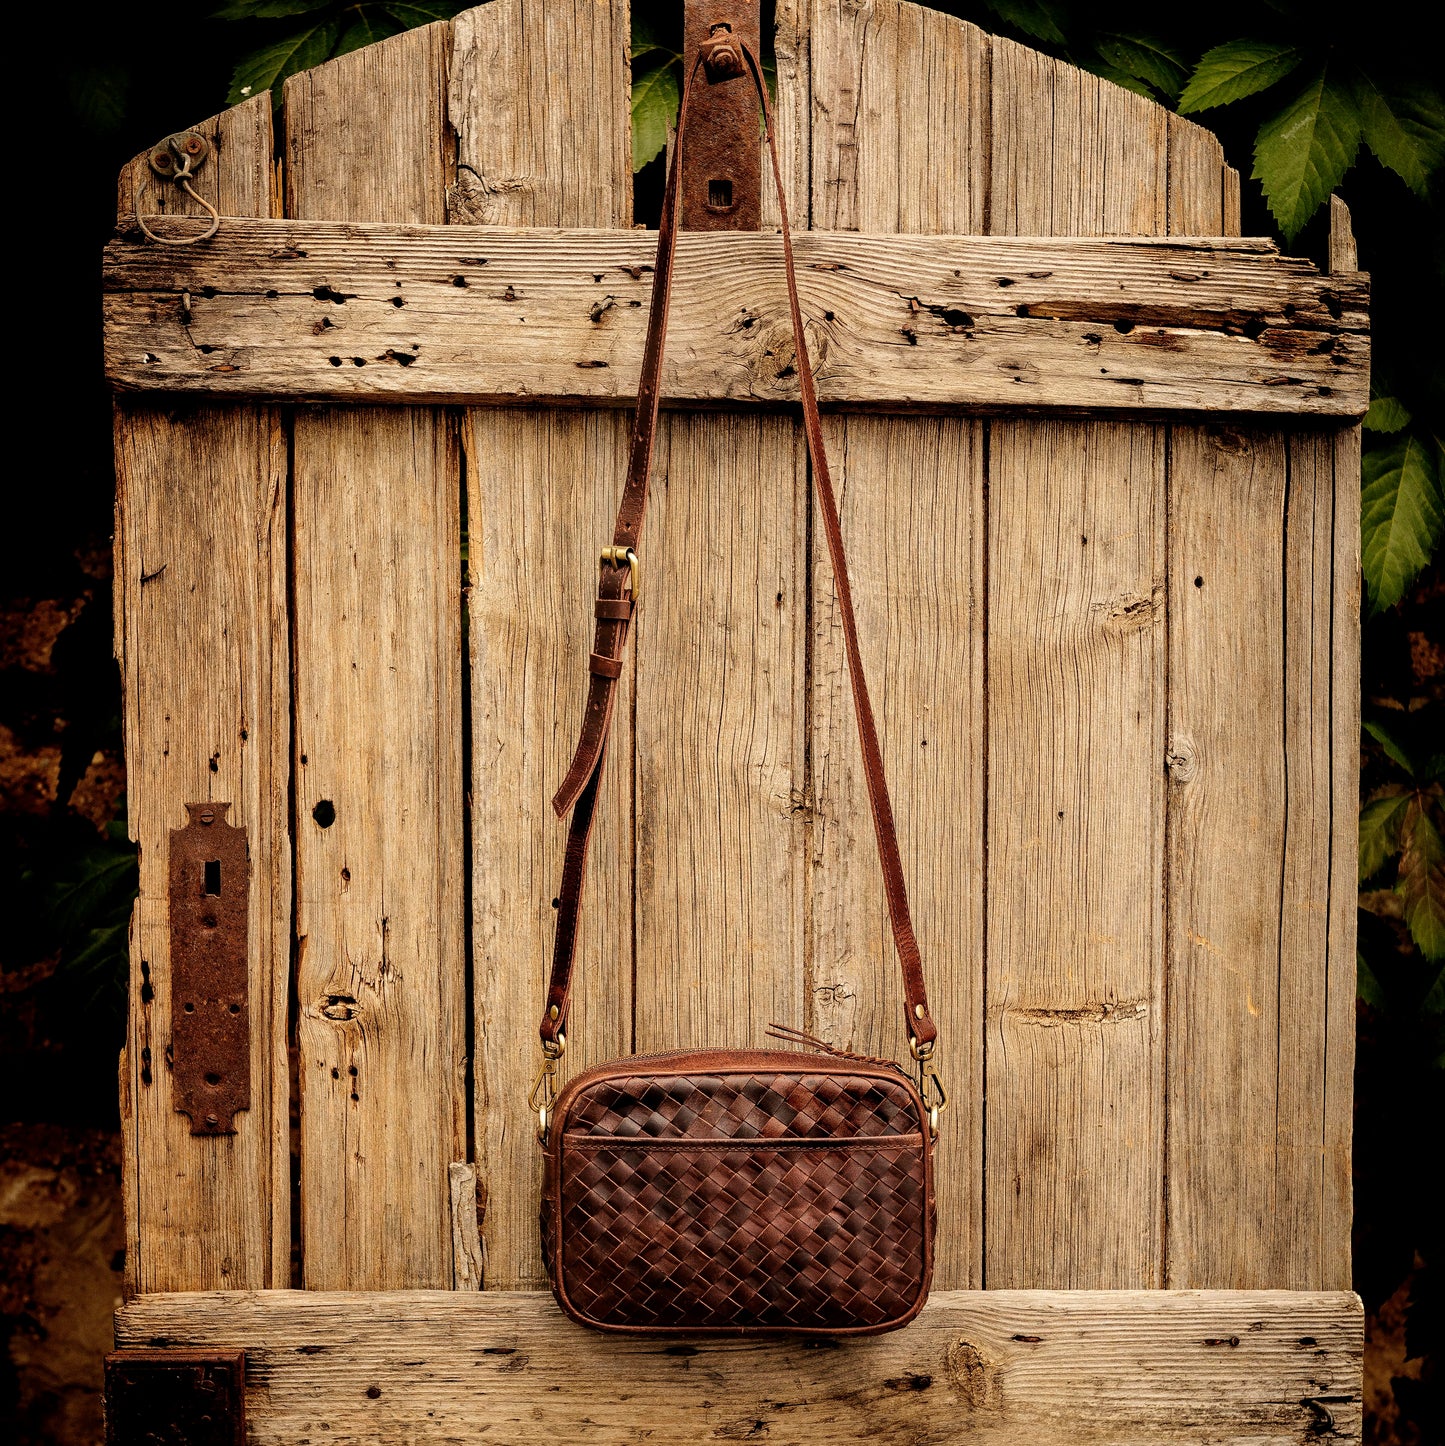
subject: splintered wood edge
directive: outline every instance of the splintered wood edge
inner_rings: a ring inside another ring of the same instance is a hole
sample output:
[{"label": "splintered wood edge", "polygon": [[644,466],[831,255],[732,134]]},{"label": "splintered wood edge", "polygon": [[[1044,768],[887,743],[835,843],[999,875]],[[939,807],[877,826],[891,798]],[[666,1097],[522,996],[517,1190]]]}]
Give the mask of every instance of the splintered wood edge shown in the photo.
[{"label": "splintered wood edge", "polygon": [[1364,1313],[1358,1296],[1346,1292],[954,1291],[935,1293],[913,1326],[887,1335],[841,1342],[794,1339],[606,1336],[572,1325],[543,1292],[269,1292],[141,1295],[115,1315],[118,1346],[241,1347],[247,1354],[248,1420],[255,1443],[289,1440],[323,1429],[332,1445],[400,1432],[413,1441],[511,1440],[507,1426],[536,1433],[531,1439],[622,1443],[635,1440],[640,1407],[670,1443],[714,1441],[745,1420],[761,1424],[772,1441],[865,1440],[868,1432],[910,1429],[909,1440],[946,1442],[966,1423],[990,1443],[1048,1440],[1233,1442],[1359,1441]]},{"label": "splintered wood edge", "polygon": [[[1216,412],[1358,417],[1368,404],[1367,277],[1328,276],[1261,243],[1224,238],[1017,238],[898,236],[813,232],[796,237],[799,277],[824,404],[924,411],[932,409]],[[654,242],[649,233],[235,221],[201,254],[117,240],[106,253],[106,373],[118,388],[314,401],[630,403],[634,397],[650,295]],[[777,235],[716,233],[681,237],[664,390],[672,400],[788,404],[797,397]]]}]

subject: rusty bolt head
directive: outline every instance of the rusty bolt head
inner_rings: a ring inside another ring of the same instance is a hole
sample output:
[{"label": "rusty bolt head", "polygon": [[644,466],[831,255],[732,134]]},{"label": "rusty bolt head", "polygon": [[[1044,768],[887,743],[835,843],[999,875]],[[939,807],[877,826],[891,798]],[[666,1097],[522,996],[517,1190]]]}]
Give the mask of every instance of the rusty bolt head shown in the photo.
[{"label": "rusty bolt head", "polygon": [[706,47],[703,62],[708,81],[714,83],[742,76],[745,72],[745,64],[741,46],[737,40],[730,35],[724,34],[710,41]]},{"label": "rusty bolt head", "polygon": [[199,821],[204,824],[208,825],[214,822],[215,816],[214,810],[208,808],[199,815]]}]

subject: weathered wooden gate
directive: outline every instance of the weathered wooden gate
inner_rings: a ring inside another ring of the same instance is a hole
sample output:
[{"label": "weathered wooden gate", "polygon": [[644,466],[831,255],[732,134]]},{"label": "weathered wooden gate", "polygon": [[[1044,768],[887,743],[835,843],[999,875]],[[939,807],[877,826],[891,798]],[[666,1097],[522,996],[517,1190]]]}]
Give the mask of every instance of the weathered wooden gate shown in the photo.
[{"label": "weathered wooden gate", "polygon": [[[120,178],[120,237],[107,251],[106,362],[117,391],[117,644],[124,670],[131,829],[142,847],[124,1097],[130,1289],[117,1344],[244,1353],[250,1441],[1289,1441],[1358,1439],[1361,1309],[1348,1292],[1358,638],[1358,422],[1367,398],[1366,288],[1338,202],[1329,275],[1239,235],[1238,182],[1210,134],[1091,75],[900,0],[778,0],[777,106],[808,315],[872,677],[953,1100],[940,1149],[937,1294],[909,1331],[823,1351],[795,1343],[622,1343],[571,1327],[544,1294],[534,1223],[538,1160],[526,1098],[563,836],[546,803],[570,752],[590,637],[592,582],[621,482],[655,238],[631,228],[627,0],[498,0],[288,80],[276,147],[267,95],[197,126],[213,148],[194,185],[225,217],[214,240],[181,248],[142,239],[134,216],[200,210],[138,160]],[[775,1018],[871,1052],[900,1053],[899,1007],[825,550],[815,545],[775,232],[683,236],[643,591],[593,854],[568,1065],[661,1046],[755,1042]],[[171,953],[170,843],[192,803],[224,804],[249,841],[244,991],[197,1001],[242,1038],[250,1092],[230,1134],[177,1111],[178,1093],[246,1083],[197,1055]]]}]

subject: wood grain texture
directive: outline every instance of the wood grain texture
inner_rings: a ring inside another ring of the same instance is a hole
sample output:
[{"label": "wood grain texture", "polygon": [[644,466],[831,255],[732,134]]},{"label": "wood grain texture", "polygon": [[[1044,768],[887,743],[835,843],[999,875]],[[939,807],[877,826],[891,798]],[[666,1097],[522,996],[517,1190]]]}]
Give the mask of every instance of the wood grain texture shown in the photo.
[{"label": "wood grain texture", "polygon": [[455,52],[450,91],[450,114],[457,137],[457,179],[447,201],[453,222],[511,226],[599,226],[625,228],[631,224],[630,23],[627,0],[494,0],[458,15],[454,23]]},{"label": "wood grain texture", "polygon": [[1289,1446],[1360,1441],[1363,1314],[1358,1297],[1344,1293],[937,1292],[909,1330],[819,1349],[809,1341],[609,1338],[569,1323],[541,1293],[243,1294],[149,1296],[117,1312],[118,1345],[245,1346],[248,1437],[257,1446],[323,1439],[337,1446],[402,1440],[419,1443],[632,1443],[644,1437],[682,1445],[759,1437],[786,1446],[904,1440],[926,1446],[966,1440],[992,1446],[1068,1441],[1093,1446]]},{"label": "wood grain texture", "polygon": [[1164,725],[1164,443],[1159,428],[1088,423],[998,424],[991,431],[989,554],[989,813],[987,1280],[997,1286],[1122,1287],[1160,1284],[1159,1204],[1162,1186],[1162,904],[1163,791],[1159,749]]},{"label": "wood grain texture", "polygon": [[1169,115],[1167,125],[1168,232],[1172,236],[1225,235],[1225,165],[1222,145],[1212,132],[1179,116]]},{"label": "wood grain texture", "polygon": [[[890,237],[822,232],[796,238],[801,291],[822,401],[905,410],[931,407],[1225,410],[1359,415],[1367,403],[1366,277],[1322,277],[1308,262],[1280,257],[1259,241]],[[231,223],[201,255],[118,240],[107,253],[106,339],[109,375],[121,387],[317,400],[573,400],[620,406],[634,396],[644,339],[655,237],[643,232],[545,232],[279,223]],[[797,400],[779,238],[766,232],[681,236],[663,390],[673,402],[724,399],[775,404]],[[924,152],[916,166],[931,176],[938,157]],[[904,219],[920,223],[915,186]],[[879,206],[873,224],[890,224],[890,207]]]},{"label": "wood grain texture", "polygon": [[1333,584],[1330,621],[1332,690],[1330,746],[1332,767],[1328,958],[1325,1007],[1324,1149],[1320,1285],[1338,1289],[1351,1280],[1353,1082],[1355,1066],[1358,838],[1359,754],[1361,695],[1361,600],[1360,533],[1361,429],[1356,426],[1338,431],[1334,436]]},{"label": "wood grain texture", "polygon": [[[296,857],[304,1279],[309,1288],[451,1285],[453,1274],[448,1166],[465,1155],[459,464],[452,424],[436,410],[358,409],[298,414],[293,436],[296,753]],[[287,209],[292,216],[430,224],[444,221],[450,145],[445,108],[448,27],[431,25],[292,77],[286,84]]]},{"label": "wood grain texture", "polygon": [[[544,1284],[536,1217],[542,1171],[527,1094],[540,1060],[536,1029],[549,968],[566,830],[547,804],[575,745],[593,629],[599,547],[608,540],[625,469],[629,419],[623,412],[474,411],[466,415],[471,710],[472,884],[475,1152],[486,1193],[487,1287],[509,1289]],[[602,228],[631,242],[629,15],[626,0],[500,0],[457,17],[449,105],[459,156],[458,183],[449,200],[452,221],[484,220],[495,225]],[[566,1069],[625,1054],[632,1048],[633,938],[632,659],[621,688],[586,881]],[[480,261],[452,268],[446,287],[455,296],[506,291]],[[480,232],[458,227],[473,258]],[[537,295],[535,278],[517,279],[524,299]],[[516,326],[500,344],[504,356],[517,346]],[[452,283],[457,274],[474,282],[471,292]]]},{"label": "wood grain texture", "polygon": [[[127,401],[115,410],[116,514],[114,592],[117,654],[122,674],[130,836],[140,847],[140,896],[132,918],[129,1025],[121,1065],[128,1287],[137,1290],[270,1286],[289,1283],[289,1167],[285,1034],[289,940],[290,865],[286,805],[290,721],[286,603],[285,450],[277,411],[265,406]],[[186,802],[228,801],[230,822],[247,828],[251,863],[248,957],[251,1033],[251,1107],[237,1116],[234,1136],[192,1138],[186,1117],[174,1112],[169,1064],[171,989],[167,892],[169,833],[186,822]],[[194,127],[212,143],[212,157],[195,182],[202,195],[229,215],[271,214],[271,98],[263,95]],[[198,205],[152,178],[144,155],[120,173],[119,214],[200,213]]]},{"label": "wood grain texture", "polygon": [[[775,86],[772,98],[775,137],[786,200],[793,232],[805,232],[812,222],[810,193],[812,108],[811,0],[775,0],[773,46]],[[770,230],[780,225],[770,160],[764,145],[762,160],[762,229]]]},{"label": "wood grain texture", "polygon": [[762,416],[673,414],[659,430],[648,530],[642,546],[644,598],[636,619],[636,887],[635,1038],[639,1052],[675,1047],[758,1046],[768,1022],[799,1023],[804,991],[806,485],[805,444],[792,420]]},{"label": "wood grain texture", "polygon": [[988,171],[978,163],[986,148],[989,37],[970,25],[915,4],[886,0],[813,0],[813,224],[819,229],[886,233],[963,234],[983,231]]},{"label": "wood grain texture", "polygon": [[1331,275],[1345,275],[1358,271],[1358,254],[1348,205],[1338,195],[1330,195],[1330,216],[1328,269]]},{"label": "wood grain texture", "polygon": [[[1160,779],[1164,721],[1163,569],[1164,459],[1162,439],[1152,428],[996,423],[990,433],[987,1098],[985,1281],[990,1285],[1099,1287],[1160,1285],[1164,1107],[1162,868],[1165,823]],[[989,229],[1001,234],[1163,236],[1169,225],[1168,116],[1161,108],[1070,66],[994,39]]]},{"label": "wood grain texture", "polygon": [[[965,419],[848,418],[831,419],[828,431],[861,636],[902,845],[904,866],[952,1100],[934,1167],[939,1214],[934,1283],[943,1289],[982,1281],[983,631],[983,424]],[[986,135],[988,39],[972,26],[907,3],[839,4],[814,5],[814,219],[823,226],[895,233],[981,232],[988,176],[976,163]],[[811,777],[813,789],[811,1027],[823,1037],[864,1052],[907,1058],[903,1005],[847,678],[833,577],[824,547],[813,552]],[[980,276],[970,321],[1002,297],[1040,266],[988,267]],[[895,294],[915,296],[902,329],[921,342],[922,298],[936,305],[927,267],[899,280]],[[890,235],[888,254],[916,254],[941,243]],[[850,272],[863,237],[837,238]]]},{"label": "wood grain texture", "polygon": [[1182,426],[1172,438],[1170,572],[1169,1117],[1167,1283],[1308,1287],[1340,1275],[1349,1219],[1341,1210],[1339,1083],[1327,1077],[1349,1063],[1349,1043],[1330,1038],[1329,990],[1345,969],[1330,958],[1334,887],[1354,893],[1353,871],[1340,875],[1330,853],[1341,846],[1331,808],[1355,809],[1334,796],[1343,767],[1333,748],[1356,750],[1354,738],[1334,740],[1334,556],[1338,543],[1332,437]]}]

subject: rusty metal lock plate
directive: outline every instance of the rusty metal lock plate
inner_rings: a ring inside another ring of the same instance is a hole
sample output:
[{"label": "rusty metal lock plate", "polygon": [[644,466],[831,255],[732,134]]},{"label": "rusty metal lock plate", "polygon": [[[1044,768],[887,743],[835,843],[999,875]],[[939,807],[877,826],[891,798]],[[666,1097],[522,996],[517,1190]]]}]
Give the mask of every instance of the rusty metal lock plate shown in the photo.
[{"label": "rusty metal lock plate", "polygon": [[170,832],[169,868],[172,1082],[175,1111],[189,1115],[192,1135],[234,1134],[234,1114],[251,1106],[248,947],[249,855],[246,829],[225,822],[230,803],[187,803],[188,825]]},{"label": "rusty metal lock plate", "polygon": [[[713,82],[700,75],[689,103],[688,142],[681,157],[681,226],[687,230],[757,230],[761,228],[761,134],[757,94],[751,74],[744,68],[742,74]],[[688,67],[716,25],[728,25],[731,33],[760,54],[759,0],[685,0],[683,56]]]},{"label": "rusty metal lock plate", "polygon": [[244,1352],[148,1349],[117,1351],[107,1355],[104,1362],[105,1446],[245,1446],[244,1383]]}]

